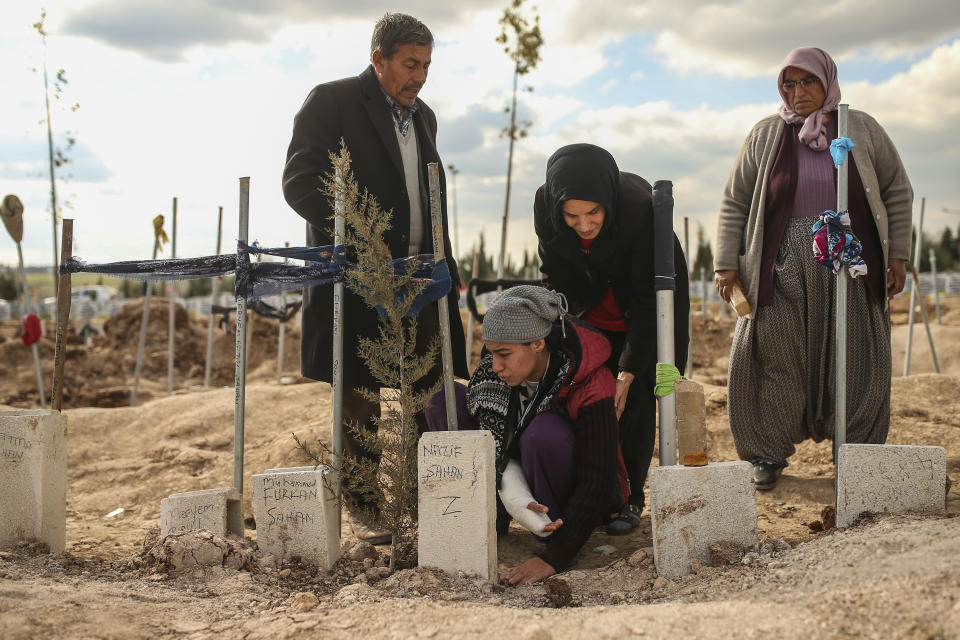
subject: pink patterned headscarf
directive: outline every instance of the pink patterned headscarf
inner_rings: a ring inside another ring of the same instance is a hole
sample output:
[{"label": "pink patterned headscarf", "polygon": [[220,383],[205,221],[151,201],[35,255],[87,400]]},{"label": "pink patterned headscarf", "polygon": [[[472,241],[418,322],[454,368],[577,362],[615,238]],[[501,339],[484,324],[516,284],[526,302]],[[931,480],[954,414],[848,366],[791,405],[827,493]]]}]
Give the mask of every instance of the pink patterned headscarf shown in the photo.
[{"label": "pink patterned headscarf", "polygon": [[[837,67],[830,55],[821,49],[813,47],[796,48],[786,56],[777,79],[778,90],[783,100],[779,113],[784,121],[791,124],[803,123],[799,135],[799,140],[814,150],[821,151],[827,149],[829,144],[826,133],[825,114],[836,109],[842,97],[837,77]],[[796,67],[817,76],[825,89],[825,99],[822,107],[805,117],[798,114],[790,108],[788,98],[782,88],[784,73],[788,67]]]}]

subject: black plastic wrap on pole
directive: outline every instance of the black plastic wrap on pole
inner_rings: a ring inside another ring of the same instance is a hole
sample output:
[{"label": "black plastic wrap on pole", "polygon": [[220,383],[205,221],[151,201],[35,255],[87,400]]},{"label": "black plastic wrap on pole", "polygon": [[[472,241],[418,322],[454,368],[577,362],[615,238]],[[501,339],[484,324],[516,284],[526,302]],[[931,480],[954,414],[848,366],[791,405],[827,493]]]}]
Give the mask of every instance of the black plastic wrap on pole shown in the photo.
[{"label": "black plastic wrap on pole", "polygon": [[673,224],[673,217],[674,201],[672,191],[672,181],[666,180],[659,180],[654,183],[653,190],[654,243],[655,291],[676,290],[674,259]]}]

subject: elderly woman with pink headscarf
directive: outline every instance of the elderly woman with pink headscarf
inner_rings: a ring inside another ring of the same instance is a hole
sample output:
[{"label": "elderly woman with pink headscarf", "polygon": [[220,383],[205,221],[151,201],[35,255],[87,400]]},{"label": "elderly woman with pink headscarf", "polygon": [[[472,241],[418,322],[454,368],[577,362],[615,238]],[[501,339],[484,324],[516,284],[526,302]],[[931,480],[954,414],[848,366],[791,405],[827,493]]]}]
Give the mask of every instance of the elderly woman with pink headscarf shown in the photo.
[{"label": "elderly woman with pink headscarf", "polygon": [[[836,65],[828,54],[819,48],[800,48],[789,53],[776,80],[783,102],[778,113],[762,119],[746,138],[724,190],[718,221],[715,284],[725,301],[736,284],[742,287],[753,313],[738,320],[730,355],[728,393],[729,420],[739,457],[754,464],[754,486],[760,490],[772,489],[799,441],[834,437],[834,273],[814,261],[811,228],[822,213],[836,208],[836,173],[828,147],[837,134],[837,107],[841,98]],[[866,112],[850,109],[847,135],[855,145],[849,156],[849,211],[854,234],[862,243],[868,274],[850,281],[848,295],[847,398],[847,441],[853,443],[884,443],[889,428],[891,363],[887,298],[901,292],[905,279],[905,261],[910,256],[912,189],[898,153],[884,129]]]}]

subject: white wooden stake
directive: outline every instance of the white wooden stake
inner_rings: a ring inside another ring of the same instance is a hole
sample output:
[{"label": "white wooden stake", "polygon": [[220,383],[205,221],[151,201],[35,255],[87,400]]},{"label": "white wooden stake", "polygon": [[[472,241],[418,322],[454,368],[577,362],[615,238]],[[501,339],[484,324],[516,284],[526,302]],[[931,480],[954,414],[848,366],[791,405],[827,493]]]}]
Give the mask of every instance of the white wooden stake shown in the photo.
[{"label": "white wooden stake", "polygon": [[[909,374],[912,351],[912,342],[914,319],[914,312],[919,293],[918,283],[915,280],[911,288],[910,301],[910,305],[908,315],[908,332],[904,363],[903,375],[905,378]],[[919,263],[922,244],[922,237],[923,223],[925,208],[925,197],[922,197],[920,215],[916,231],[916,240],[915,247],[911,264],[914,266]]]},{"label": "white wooden stake", "polygon": [[[16,241],[19,265],[19,272],[21,279],[22,288],[21,307],[21,316],[27,315],[28,311],[28,307],[27,282],[25,274],[22,250],[20,241]],[[32,354],[37,381],[40,403],[42,409],[46,409],[46,402],[43,382],[38,350],[36,341],[31,346]]]},{"label": "white wooden stake", "polygon": [[[345,285],[342,279],[334,283],[333,302],[332,389],[332,400],[333,478],[334,492],[339,502],[341,497],[341,471],[343,451],[343,333]],[[338,174],[334,176],[336,191],[334,207],[335,218],[334,229],[334,251],[336,256],[336,248],[342,245],[345,237],[345,204],[343,195],[346,189],[345,176]],[[338,520],[342,515],[342,511],[338,509]]]},{"label": "white wooden stake", "polygon": [[[453,362],[448,303],[447,295],[438,299],[438,310],[441,332],[441,349],[443,369],[443,382],[448,431],[458,431],[455,392],[453,378]],[[434,162],[428,164],[429,189],[434,255],[434,261],[438,264],[444,260],[443,226],[439,182],[439,164]]]},{"label": "white wooden stake", "polygon": [[[215,320],[215,315],[213,309],[217,299],[219,278],[215,277],[211,279],[210,311],[209,314],[206,355],[204,378],[204,387],[209,389],[211,377],[213,350],[213,343]],[[216,246],[216,254],[219,255],[221,250],[221,246],[223,207],[219,206]]]},{"label": "white wooden stake", "polygon": [[[246,312],[248,303],[244,295],[235,295],[237,311],[235,366],[235,423],[234,446],[234,487],[242,496],[243,486],[245,395],[247,324]],[[239,182],[239,241],[246,243],[248,239],[250,177],[240,177]]]},{"label": "white wooden stake", "polygon": [[[278,347],[277,366],[277,385],[282,384],[282,376],[284,361],[285,335],[285,322],[281,318],[279,321]],[[280,299],[281,314],[285,315],[286,307],[286,299],[285,294],[281,291]],[[289,242],[285,242],[285,247],[289,247]],[[287,264],[287,258],[284,258],[284,263]]]},{"label": "white wooden stake", "polygon": [[[471,312],[468,311],[468,323],[466,337],[466,361],[469,374],[472,355],[472,348],[474,328],[475,321]],[[479,256],[476,244],[474,248],[473,262],[471,276],[471,280],[477,277],[479,265]]]},{"label": "white wooden stake", "polygon": [[[133,407],[137,405],[137,398],[138,386],[141,373],[143,359],[149,319],[150,304],[152,292],[150,282],[145,282],[146,289],[144,297],[144,303],[138,345],[133,384],[131,394],[130,406]],[[156,260],[160,241],[156,235],[151,259]]]},{"label": "white wooden stake", "polygon": [[[173,393],[174,362],[175,340],[175,293],[174,282],[167,283],[168,301],[168,373],[167,379],[168,395]],[[176,259],[177,215],[177,197],[173,197],[172,212],[173,221],[172,222],[171,259]]]},{"label": "white wooden stake", "polygon": [[[834,447],[835,459],[840,447],[846,440],[846,374],[847,342],[847,269],[842,266],[837,274],[835,331],[836,337],[835,421]],[[848,164],[845,159],[837,169],[837,213],[848,210]],[[848,104],[839,104],[838,137],[846,137],[848,125]]]}]

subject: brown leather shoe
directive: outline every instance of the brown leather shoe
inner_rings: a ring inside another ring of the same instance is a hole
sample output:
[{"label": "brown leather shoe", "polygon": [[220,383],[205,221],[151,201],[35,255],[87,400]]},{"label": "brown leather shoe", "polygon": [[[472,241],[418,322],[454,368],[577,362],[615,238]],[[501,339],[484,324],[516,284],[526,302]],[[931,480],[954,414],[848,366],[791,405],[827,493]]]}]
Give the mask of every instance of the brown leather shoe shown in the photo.
[{"label": "brown leather shoe", "polygon": [[354,515],[350,514],[348,520],[352,532],[359,541],[366,542],[373,545],[380,545],[390,543],[392,538],[392,533],[388,530],[375,528]]}]

